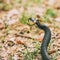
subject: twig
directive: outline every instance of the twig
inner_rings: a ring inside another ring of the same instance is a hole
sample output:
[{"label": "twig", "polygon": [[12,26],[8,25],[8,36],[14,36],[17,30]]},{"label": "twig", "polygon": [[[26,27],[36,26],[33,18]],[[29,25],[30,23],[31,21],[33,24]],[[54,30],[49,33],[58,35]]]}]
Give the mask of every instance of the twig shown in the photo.
[{"label": "twig", "polygon": [[16,36],[20,36],[26,38],[35,40],[36,39],[29,36],[21,34],[15,34]]},{"label": "twig", "polygon": [[51,50],[51,52],[50,50],[48,54],[50,54],[48,55],[55,53],[57,51],[55,50]]}]

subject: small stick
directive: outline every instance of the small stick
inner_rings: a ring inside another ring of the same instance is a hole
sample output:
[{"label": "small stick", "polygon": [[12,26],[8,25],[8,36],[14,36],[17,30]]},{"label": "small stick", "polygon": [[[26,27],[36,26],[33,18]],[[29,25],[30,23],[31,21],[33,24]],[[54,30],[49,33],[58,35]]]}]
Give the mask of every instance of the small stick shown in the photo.
[{"label": "small stick", "polygon": [[51,52],[50,50],[48,54],[50,54],[48,55],[55,53],[57,51],[55,50],[51,50]]},{"label": "small stick", "polygon": [[29,36],[21,34],[15,34],[16,36],[20,36],[26,38],[35,40],[35,39]]}]

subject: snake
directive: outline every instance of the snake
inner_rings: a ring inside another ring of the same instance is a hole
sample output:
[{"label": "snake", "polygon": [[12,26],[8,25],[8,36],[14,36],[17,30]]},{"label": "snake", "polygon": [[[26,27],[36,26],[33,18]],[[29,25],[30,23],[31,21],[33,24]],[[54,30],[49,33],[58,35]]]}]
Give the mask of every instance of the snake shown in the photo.
[{"label": "snake", "polygon": [[51,32],[49,28],[50,27],[44,26],[46,25],[41,24],[39,20],[35,18],[29,18],[29,20],[33,21],[37,26],[38,28],[43,30],[44,31],[44,35],[41,46],[41,51],[40,49],[41,53],[40,51],[42,58],[42,60],[51,60],[48,53],[47,48],[50,42],[51,38]]}]

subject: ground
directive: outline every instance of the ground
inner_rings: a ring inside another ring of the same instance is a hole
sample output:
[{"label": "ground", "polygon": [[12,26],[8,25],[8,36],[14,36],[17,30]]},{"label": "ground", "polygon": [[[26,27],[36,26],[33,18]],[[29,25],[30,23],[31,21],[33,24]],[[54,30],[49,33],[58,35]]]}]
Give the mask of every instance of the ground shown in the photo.
[{"label": "ground", "polygon": [[[58,0],[18,0],[14,1],[14,0],[13,1],[9,0],[8,2],[8,0],[6,1],[2,0],[4,4],[2,5],[0,5],[1,6],[3,7],[1,8],[0,9],[0,60],[43,60],[41,59],[41,55],[40,52],[39,54],[41,45],[44,35],[44,31],[38,28],[37,27],[33,22],[28,21],[28,18],[31,17],[38,18],[41,24],[43,24],[47,26],[48,26],[51,31],[51,39],[50,43],[48,47],[48,51],[49,55],[51,58],[51,60],[60,60],[60,0],[56,1]],[[1,1],[0,4],[2,3]]]}]

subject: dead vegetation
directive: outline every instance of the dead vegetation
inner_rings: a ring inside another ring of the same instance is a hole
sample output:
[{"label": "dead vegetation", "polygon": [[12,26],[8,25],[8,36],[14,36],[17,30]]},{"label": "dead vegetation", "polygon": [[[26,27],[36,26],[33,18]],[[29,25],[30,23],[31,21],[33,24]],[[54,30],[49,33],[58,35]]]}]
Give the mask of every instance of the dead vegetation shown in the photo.
[{"label": "dead vegetation", "polygon": [[51,39],[48,49],[48,52],[51,58],[51,60],[60,60],[60,17],[59,10],[60,12],[59,5],[59,0],[55,1],[57,0],[40,0],[42,1],[36,0],[30,0],[32,1],[28,0],[5,0],[7,1],[3,0],[0,0],[0,60],[10,60],[8,59],[13,60],[41,60],[40,49],[42,41],[44,36],[44,32],[42,30],[38,29],[36,25],[33,23],[29,21],[28,20],[29,17],[34,17],[39,19],[42,25],[43,24],[44,24],[50,28],[52,36]]}]

